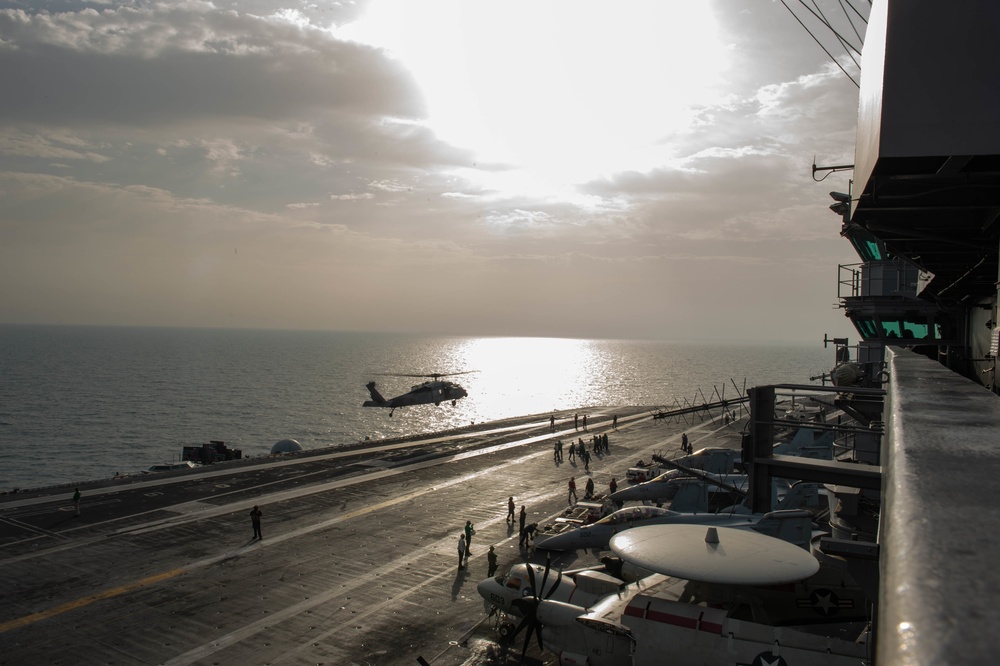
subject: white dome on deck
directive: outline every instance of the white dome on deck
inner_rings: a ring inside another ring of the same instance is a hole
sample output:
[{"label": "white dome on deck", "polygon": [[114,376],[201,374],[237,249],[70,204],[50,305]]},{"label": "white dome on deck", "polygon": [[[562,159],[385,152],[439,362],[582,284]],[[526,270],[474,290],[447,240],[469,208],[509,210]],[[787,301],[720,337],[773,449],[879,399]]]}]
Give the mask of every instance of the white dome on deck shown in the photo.
[{"label": "white dome on deck", "polygon": [[284,439],[275,443],[272,447],[270,452],[272,455],[286,453],[297,452],[302,450],[302,446],[294,439]]}]

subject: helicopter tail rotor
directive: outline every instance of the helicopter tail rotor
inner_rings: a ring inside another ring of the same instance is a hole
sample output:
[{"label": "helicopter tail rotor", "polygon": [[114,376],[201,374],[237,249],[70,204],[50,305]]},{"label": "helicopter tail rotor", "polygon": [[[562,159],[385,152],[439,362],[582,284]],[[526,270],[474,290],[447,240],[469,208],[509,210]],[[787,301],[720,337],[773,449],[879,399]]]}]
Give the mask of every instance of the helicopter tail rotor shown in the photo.
[{"label": "helicopter tail rotor", "polygon": [[385,404],[386,402],[385,398],[379,393],[376,387],[376,383],[373,381],[366,384],[366,388],[367,388],[372,398],[371,402],[376,406]]}]

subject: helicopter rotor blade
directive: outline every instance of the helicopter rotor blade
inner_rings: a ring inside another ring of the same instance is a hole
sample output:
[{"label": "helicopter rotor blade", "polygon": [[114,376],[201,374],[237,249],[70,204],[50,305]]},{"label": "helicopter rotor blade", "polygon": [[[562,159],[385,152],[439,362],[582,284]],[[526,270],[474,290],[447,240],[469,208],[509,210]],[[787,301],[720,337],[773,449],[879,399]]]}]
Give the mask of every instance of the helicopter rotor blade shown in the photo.
[{"label": "helicopter rotor blade", "polygon": [[477,370],[470,370],[466,371],[447,373],[372,373],[379,376],[405,377],[414,378],[430,378],[435,380],[442,377],[454,376],[475,373],[480,371]]}]

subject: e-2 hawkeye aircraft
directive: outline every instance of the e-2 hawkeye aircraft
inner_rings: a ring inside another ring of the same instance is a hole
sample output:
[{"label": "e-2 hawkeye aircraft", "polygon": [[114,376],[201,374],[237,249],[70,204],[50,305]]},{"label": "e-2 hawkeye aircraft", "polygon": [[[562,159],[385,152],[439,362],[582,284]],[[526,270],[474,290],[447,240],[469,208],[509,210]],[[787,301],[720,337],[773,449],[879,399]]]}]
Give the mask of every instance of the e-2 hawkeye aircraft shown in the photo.
[{"label": "e-2 hawkeye aircraft", "polygon": [[[524,599],[542,598],[586,607],[600,599],[617,593],[625,585],[625,581],[595,569],[584,569],[568,572],[558,571],[554,577],[550,577],[551,561],[549,556],[544,566],[527,562],[514,564],[508,573],[483,580],[477,586],[478,594],[498,612],[523,619],[531,609],[525,607]],[[515,624],[502,621],[499,625],[501,637],[507,637],[515,631]]]},{"label": "e-2 hawkeye aircraft", "polygon": [[861,635],[865,622],[863,596],[855,584],[850,602],[845,604],[846,588],[837,584],[839,572],[821,572],[819,563],[806,549],[750,530],[684,525],[657,525],[636,528],[612,538],[612,550],[624,560],[652,574],[587,606],[530,593],[516,602],[522,618],[513,635],[527,628],[522,656],[535,633],[541,648],[557,654],[561,664],[586,664],[590,666],[652,666],[662,664],[666,654],[672,666],[701,666],[708,663],[730,666],[773,664],[789,666],[856,666],[869,656],[867,644],[840,637],[844,635]]}]

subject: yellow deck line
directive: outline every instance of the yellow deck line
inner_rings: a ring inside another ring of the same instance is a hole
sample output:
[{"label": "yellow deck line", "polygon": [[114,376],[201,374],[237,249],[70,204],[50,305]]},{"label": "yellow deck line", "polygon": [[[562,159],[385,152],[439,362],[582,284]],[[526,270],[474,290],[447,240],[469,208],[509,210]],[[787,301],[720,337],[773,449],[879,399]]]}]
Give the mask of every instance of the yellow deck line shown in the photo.
[{"label": "yellow deck line", "polygon": [[0,634],[15,629],[77,609],[98,601],[122,595],[147,585],[153,584],[186,573],[185,569],[177,568],[136,581],[132,583],[91,595],[42,611],[16,619],[0,623]]}]

